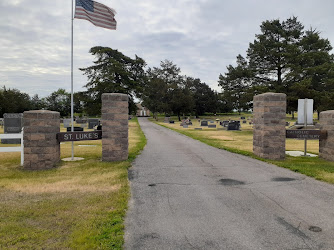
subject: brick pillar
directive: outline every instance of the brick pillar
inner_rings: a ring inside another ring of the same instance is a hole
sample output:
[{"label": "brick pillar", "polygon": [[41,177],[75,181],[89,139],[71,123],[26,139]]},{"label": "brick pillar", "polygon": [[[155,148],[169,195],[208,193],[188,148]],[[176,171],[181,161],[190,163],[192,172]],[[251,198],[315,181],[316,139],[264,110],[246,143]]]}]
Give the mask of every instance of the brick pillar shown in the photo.
[{"label": "brick pillar", "polygon": [[326,130],[327,132],[327,137],[328,138],[324,139],[320,137],[319,144],[319,158],[322,158],[326,160],[333,161],[334,161],[334,110],[328,110],[330,111],[325,111],[320,113],[320,121],[319,119],[320,126],[320,130]]},{"label": "brick pillar", "polygon": [[286,95],[282,93],[265,93],[258,95],[254,96],[253,103],[254,126],[253,127],[253,150],[254,154],[262,158],[276,160],[281,160],[285,158],[285,149],[286,131],[285,127],[286,109]]},{"label": "brick pillar", "polygon": [[44,110],[35,110],[33,111],[26,111],[23,113],[24,135],[24,163],[23,167],[26,169],[35,170],[49,169],[55,167],[60,160],[60,145],[56,138],[56,134],[60,131],[60,116],[59,112],[50,111]]},{"label": "brick pillar", "polygon": [[108,93],[104,93],[102,96],[102,155],[102,161],[120,161],[128,159],[128,96],[125,94]]}]

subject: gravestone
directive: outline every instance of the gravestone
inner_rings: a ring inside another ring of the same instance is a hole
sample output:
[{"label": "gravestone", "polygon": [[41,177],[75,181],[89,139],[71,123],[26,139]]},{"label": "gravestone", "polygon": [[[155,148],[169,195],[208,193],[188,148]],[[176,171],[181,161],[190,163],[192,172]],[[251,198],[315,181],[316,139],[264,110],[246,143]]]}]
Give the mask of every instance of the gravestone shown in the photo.
[{"label": "gravestone", "polygon": [[214,124],[215,125],[211,124],[207,126],[209,127],[207,128],[216,128],[216,125]]},{"label": "gravestone", "polygon": [[228,123],[227,130],[240,130],[240,121],[231,121]]},{"label": "gravestone", "polygon": [[202,122],[201,120],[201,125],[199,126],[208,126],[208,121],[204,120]]},{"label": "gravestone", "polygon": [[183,125],[183,128],[188,128],[188,125]]},{"label": "gravestone", "polygon": [[208,122],[213,123],[215,122],[211,120]]},{"label": "gravestone", "polygon": [[248,122],[245,120],[243,120],[243,124],[246,124]]},{"label": "gravestone", "polygon": [[226,120],[219,123],[224,127],[227,127],[229,123],[229,122],[230,121]]},{"label": "gravestone", "polygon": [[0,126],[3,127],[4,123],[4,119],[2,118],[0,118]]},{"label": "gravestone", "polygon": [[92,129],[99,124],[99,119],[94,119],[96,118],[92,119],[93,118],[89,119],[88,120],[88,129]]},{"label": "gravestone", "polygon": [[[4,132],[5,134],[20,133],[22,129],[23,120],[22,122],[23,114],[21,113],[6,113],[2,116],[4,116]],[[0,141],[4,144],[19,144],[21,143],[21,139],[3,139]]]},{"label": "gravestone", "polygon": [[[73,127],[73,131],[84,131],[84,128],[80,127]],[[67,132],[70,132],[72,128],[71,127],[67,127]]]},{"label": "gravestone", "polygon": [[164,123],[169,123],[170,119],[170,117],[165,117],[164,119]]},{"label": "gravestone", "polygon": [[284,126],[290,126],[290,122],[286,122],[286,125]]},{"label": "gravestone", "polygon": [[171,124],[174,124],[175,122],[176,121],[172,120],[168,122]]},{"label": "gravestone", "polygon": [[195,130],[202,130],[202,128],[195,128]]},{"label": "gravestone", "polygon": [[71,121],[71,119],[63,119],[64,128],[66,128],[70,127]]},{"label": "gravestone", "polygon": [[246,118],[244,117],[239,118],[243,120]]}]

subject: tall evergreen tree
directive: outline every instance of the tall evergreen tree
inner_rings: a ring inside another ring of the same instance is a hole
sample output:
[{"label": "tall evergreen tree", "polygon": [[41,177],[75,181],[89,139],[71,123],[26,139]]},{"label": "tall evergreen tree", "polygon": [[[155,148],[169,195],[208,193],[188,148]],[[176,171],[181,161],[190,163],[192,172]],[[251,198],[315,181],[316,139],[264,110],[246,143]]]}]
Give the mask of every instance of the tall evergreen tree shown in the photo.
[{"label": "tall evergreen tree", "polygon": [[250,107],[250,103],[252,100],[252,95],[250,91],[250,85],[251,81],[250,80],[253,72],[249,69],[247,61],[239,54],[237,57],[237,65],[238,66],[234,67],[230,64],[227,68],[228,72],[224,76],[220,74],[218,84],[222,89],[222,97],[225,101],[231,105],[233,109],[237,110],[239,113],[243,110],[248,110]]},{"label": "tall evergreen tree", "polygon": [[131,100],[136,97],[140,97],[145,81],[145,72],[144,68],[146,65],[145,61],[141,58],[137,56],[133,59],[116,50],[106,47],[97,46],[90,49],[90,53],[97,58],[93,66],[81,69],[88,78],[88,83],[84,86],[88,89],[85,94],[87,103],[86,107],[89,106],[89,114],[99,114],[101,111],[101,97],[103,93],[121,93],[128,94]]}]

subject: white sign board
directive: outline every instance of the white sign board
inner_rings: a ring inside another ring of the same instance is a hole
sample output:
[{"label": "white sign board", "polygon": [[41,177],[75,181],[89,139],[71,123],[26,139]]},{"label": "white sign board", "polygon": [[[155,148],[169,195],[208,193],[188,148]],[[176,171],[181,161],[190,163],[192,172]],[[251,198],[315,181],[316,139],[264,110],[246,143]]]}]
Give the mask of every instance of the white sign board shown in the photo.
[{"label": "white sign board", "polygon": [[[307,125],[313,125],[313,103],[314,103],[313,99],[298,99],[298,124],[305,124],[305,115],[306,113]],[[305,110],[306,108],[306,112]]]}]

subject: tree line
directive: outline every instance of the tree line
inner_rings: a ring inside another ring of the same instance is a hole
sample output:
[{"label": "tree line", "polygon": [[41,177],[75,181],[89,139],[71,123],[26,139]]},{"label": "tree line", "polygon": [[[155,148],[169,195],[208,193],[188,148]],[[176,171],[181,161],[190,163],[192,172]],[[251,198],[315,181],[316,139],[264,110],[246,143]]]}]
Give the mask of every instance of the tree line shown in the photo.
[{"label": "tree line", "polygon": [[[162,60],[159,67],[147,67],[145,60],[135,55],[135,58],[131,58],[118,51],[111,48],[98,46],[91,48],[89,52],[96,58],[92,66],[79,69],[87,76],[86,91],[74,93],[74,112],[92,116],[99,115],[101,111],[101,94],[106,93],[126,93],[129,97],[129,109],[132,114],[136,109],[135,102],[139,101],[154,113],[174,114],[179,117],[190,114],[198,116],[207,113],[219,113],[248,111],[252,109],[252,101],[254,95],[266,92],[286,93],[288,112],[296,112],[298,99],[306,98],[314,99],[315,109],[319,112],[334,108],[334,57],[331,53],[332,47],[328,39],[320,38],[320,32],[312,28],[307,31],[295,16],[281,22],[279,19],[261,22],[261,33],[255,35],[255,40],[249,44],[246,57],[239,54],[236,58],[236,66],[228,65],[226,73],[219,75],[218,84],[223,90],[219,93],[211,89],[209,85],[197,78],[181,74],[181,69],[170,60]],[[59,89],[43,99],[36,95],[32,97],[15,89],[7,89],[3,87],[0,91],[0,114],[11,112],[20,112],[31,109],[46,109],[59,111],[62,116],[70,116],[70,94],[63,89]]]},{"label": "tree line", "polygon": [[218,83],[222,88],[222,94],[226,100],[233,105],[233,108],[237,110],[243,110],[251,108],[254,95],[266,92],[274,92],[285,93],[287,96],[287,111],[293,114],[297,110],[298,100],[306,98],[314,99],[314,107],[318,113],[324,110],[333,109],[334,105],[334,57],[331,53],[332,47],[329,40],[320,37],[320,32],[312,28],[305,30],[303,26],[297,19],[297,17],[292,17],[282,22],[278,19],[263,22],[260,27],[262,32],[256,35],[256,39],[249,45],[246,58],[240,55],[237,56],[236,66],[228,65],[227,71],[224,75],[220,74]]}]

